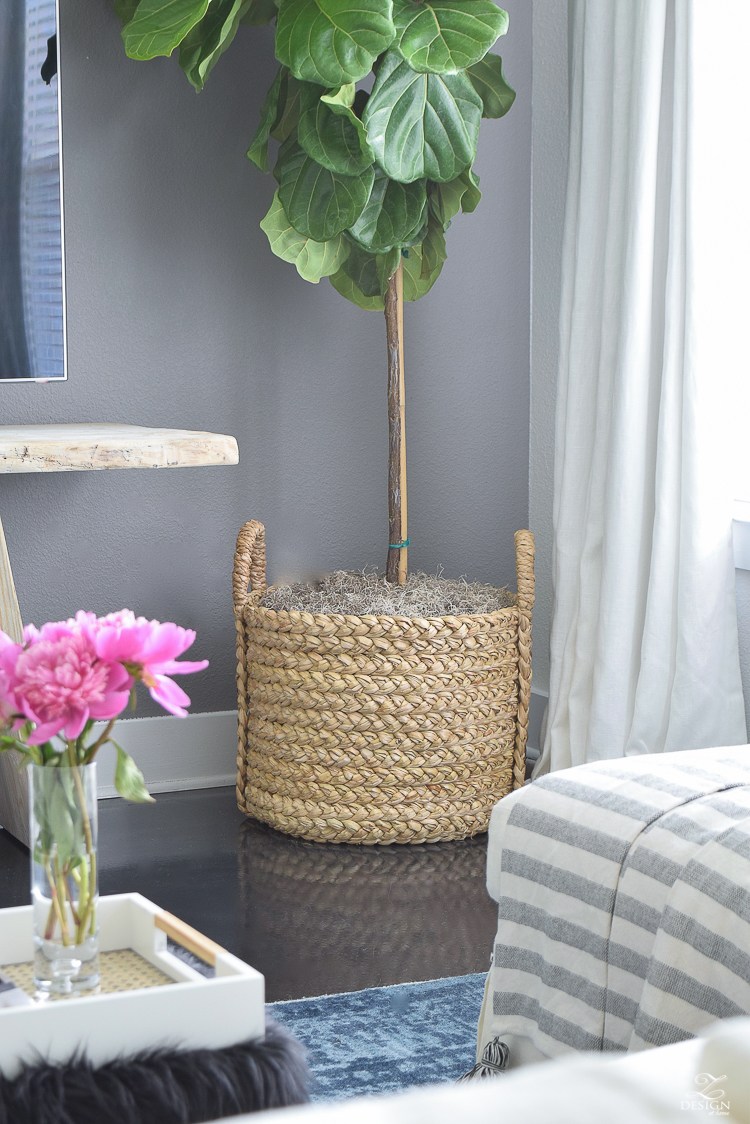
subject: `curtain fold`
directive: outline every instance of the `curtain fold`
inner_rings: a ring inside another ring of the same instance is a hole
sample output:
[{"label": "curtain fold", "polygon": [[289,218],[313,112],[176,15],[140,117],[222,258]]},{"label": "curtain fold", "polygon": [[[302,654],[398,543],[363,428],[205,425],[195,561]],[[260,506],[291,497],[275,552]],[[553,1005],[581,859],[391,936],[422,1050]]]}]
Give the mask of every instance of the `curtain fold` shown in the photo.
[{"label": "curtain fold", "polygon": [[730,460],[720,412],[728,408],[726,375],[710,361],[716,326],[712,324],[700,240],[702,196],[694,188],[701,170],[701,138],[696,129],[695,100],[700,92],[693,0],[572,0],[570,154],[563,253],[556,433],[550,699],[543,752],[534,775],[588,761],[636,754],[745,743],[747,739],[739,664],[731,535]]}]

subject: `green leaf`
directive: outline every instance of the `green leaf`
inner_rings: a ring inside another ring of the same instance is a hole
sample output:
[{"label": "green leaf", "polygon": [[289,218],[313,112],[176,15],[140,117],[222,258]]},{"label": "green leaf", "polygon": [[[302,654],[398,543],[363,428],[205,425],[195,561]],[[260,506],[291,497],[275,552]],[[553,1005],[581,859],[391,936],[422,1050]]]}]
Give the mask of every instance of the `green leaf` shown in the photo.
[{"label": "green leaf", "polygon": [[442,263],[430,274],[426,277],[422,276],[423,263],[422,258],[422,248],[418,245],[408,250],[408,256],[404,255],[403,270],[403,293],[405,301],[416,301],[426,294],[431,288],[439,276],[442,267]]},{"label": "green leaf", "polygon": [[284,260],[293,263],[302,278],[312,283],[318,283],[321,277],[335,273],[339,270],[348,254],[350,248],[342,233],[327,242],[318,242],[300,235],[292,226],[287,217],[277,191],[270,209],[260,225],[267,236],[273,253]]},{"label": "green leaf", "polygon": [[246,155],[260,170],[266,173],[269,171],[268,154],[268,141],[278,117],[282,84],[288,74],[286,68],[280,67],[261,107],[261,120]]},{"label": "green leaf", "polygon": [[179,48],[179,65],[197,91],[203,89],[207,77],[221,55],[231,43],[235,36],[242,16],[247,10],[250,0],[211,0],[206,14],[200,22],[194,26],[182,41]]},{"label": "green leaf", "polygon": [[431,275],[439,275],[447,255],[445,236],[442,225],[431,213],[425,236],[420,247],[422,262],[420,274],[420,281],[428,280]]},{"label": "green leaf", "polygon": [[271,136],[279,142],[285,141],[291,134],[298,122],[300,112],[301,92],[304,84],[299,82],[284,66],[283,75],[279,96],[278,109],[276,121],[271,131]]},{"label": "green leaf", "polygon": [[273,19],[277,17],[277,8],[275,0],[250,0],[249,8],[246,13],[241,19],[241,23],[253,26],[260,26],[270,24]]},{"label": "green leaf", "polygon": [[328,279],[339,294],[352,303],[365,310],[384,311],[384,301],[382,296],[378,295],[368,297],[361,291],[353,280],[342,269]]},{"label": "green leaf", "polygon": [[376,167],[373,185],[368,201],[358,220],[351,228],[351,235],[374,252],[383,252],[395,246],[400,247],[410,245],[426,221],[426,180],[418,180],[408,184],[402,184],[389,178],[381,168]]},{"label": "green leaf", "polygon": [[111,742],[117,750],[117,762],[115,774],[115,786],[120,795],[131,802],[155,802],[146,787],[142,773],[133,760],[115,741]]},{"label": "green leaf", "polygon": [[369,252],[352,240],[350,253],[343,265],[343,270],[366,297],[384,296],[387,290],[389,278],[396,272],[400,258],[400,249],[396,248],[385,254],[375,254]]},{"label": "green leaf", "polygon": [[468,169],[458,178],[467,184],[466,192],[462,195],[461,204],[462,213],[471,213],[475,211],[481,200],[481,192],[479,188],[479,177],[470,169]]},{"label": "green leaf", "polygon": [[412,0],[394,0],[393,18],[397,37],[395,45],[414,71],[453,74],[481,60],[498,37],[506,32],[508,24],[508,14],[490,0],[421,0],[420,4]]},{"label": "green leaf", "polygon": [[44,764],[41,747],[35,746],[30,746],[11,733],[0,734],[0,752],[15,749],[26,757],[22,767],[19,762],[19,768],[24,767],[31,761],[38,764]]},{"label": "green leaf", "polygon": [[371,95],[364,110],[363,119],[377,161],[391,178],[406,183],[425,177],[438,182],[449,182],[471,165],[475,157],[482,109],[481,99],[465,74],[441,75],[414,72],[396,51],[389,51],[383,60]]},{"label": "green leaf", "polygon": [[120,19],[124,25],[131,21],[138,7],[140,0],[115,0],[114,5],[114,9],[115,13]]},{"label": "green leaf", "polygon": [[467,68],[467,75],[481,98],[483,105],[483,118],[499,118],[505,115],[512,106],[516,96],[515,92],[506,81],[503,73],[501,56],[489,54],[483,60]]},{"label": "green leaf", "polygon": [[430,210],[441,224],[445,231],[459,210],[468,213],[474,211],[481,198],[481,193],[478,186],[479,179],[469,168],[454,180],[443,184],[431,183],[427,186]]},{"label": "green leaf", "polygon": [[162,55],[167,57],[189,32],[206,14],[210,0],[145,0],[140,0],[136,13],[123,28],[122,35],[127,55],[132,59],[143,60]]},{"label": "green leaf", "polygon": [[276,28],[276,56],[297,78],[333,88],[361,80],[369,73],[376,58],[388,48],[396,34],[391,17],[393,0],[359,0],[353,5],[350,0],[281,0]]},{"label": "green leaf", "polygon": [[302,88],[298,136],[299,144],[313,160],[330,171],[345,175],[357,175],[373,164],[374,157],[368,142],[366,129],[351,108],[354,100],[355,89],[354,84],[348,84],[327,95],[323,87],[306,82]]},{"label": "green leaf", "polygon": [[279,198],[292,225],[301,234],[322,243],[330,240],[355,223],[368,200],[374,177],[374,170],[370,167],[358,176],[343,176],[330,171],[311,159],[291,136],[282,147],[274,172],[279,184]]},{"label": "green leaf", "polygon": [[[47,804],[48,825],[53,839],[57,844],[57,852],[60,860],[63,864],[73,851],[76,833],[69,802],[63,787],[61,783],[56,783],[49,797]],[[60,779],[65,770],[54,770],[56,779]]]}]

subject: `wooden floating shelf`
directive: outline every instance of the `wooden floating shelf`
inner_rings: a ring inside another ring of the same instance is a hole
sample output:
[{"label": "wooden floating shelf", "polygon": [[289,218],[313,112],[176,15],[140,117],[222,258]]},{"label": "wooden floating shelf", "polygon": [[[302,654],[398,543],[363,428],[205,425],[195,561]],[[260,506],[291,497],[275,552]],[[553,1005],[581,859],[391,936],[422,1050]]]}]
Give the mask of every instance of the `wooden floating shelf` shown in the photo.
[{"label": "wooden floating shelf", "polygon": [[0,473],[17,473],[102,470],[110,469],[192,467],[239,463],[238,444],[233,436],[200,431],[145,427],[112,423],[75,423],[64,424],[0,426]]},{"label": "wooden floating shelf", "polygon": [[[236,464],[240,461],[235,437],[210,432],[146,427],[113,423],[69,423],[65,424],[0,425],[0,474],[107,470],[114,469],[195,467]],[[18,770],[19,753],[8,751],[0,755],[0,825],[28,845],[28,796],[26,775]],[[22,622],[2,525],[0,520],[0,628],[18,642],[22,640]]]}]

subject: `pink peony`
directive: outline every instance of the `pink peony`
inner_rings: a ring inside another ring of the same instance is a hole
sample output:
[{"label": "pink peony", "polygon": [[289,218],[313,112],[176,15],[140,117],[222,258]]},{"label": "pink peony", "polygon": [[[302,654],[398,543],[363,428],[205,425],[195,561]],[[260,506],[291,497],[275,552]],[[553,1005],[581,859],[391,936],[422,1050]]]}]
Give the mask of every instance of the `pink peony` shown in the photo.
[{"label": "pink peony", "polygon": [[14,722],[20,715],[20,708],[15,695],[16,678],[15,673],[16,662],[23,649],[21,644],[16,643],[4,632],[0,630],[0,726],[7,726]]},{"label": "pink peony", "polygon": [[36,643],[41,640],[56,641],[64,636],[68,636],[83,632],[91,637],[99,624],[95,614],[90,612],[78,611],[75,618],[71,618],[65,621],[47,622],[38,630],[34,624],[29,624],[24,627],[24,639],[27,645]]},{"label": "pink peony", "polygon": [[132,678],[121,664],[99,658],[90,635],[72,622],[57,622],[27,636],[28,647],[18,655],[15,665],[14,697],[20,711],[37,726],[28,739],[30,744],[40,744],[62,731],[67,739],[78,738],[88,718],[111,719],[120,714],[128,702]]},{"label": "pink peony", "polygon": [[153,699],[174,715],[184,717],[191,700],[169,676],[200,671],[209,665],[207,660],[177,662],[177,657],[186,651],[195,640],[196,633],[168,622],[149,621],[142,617],[136,618],[130,610],[124,610],[99,620],[99,626],[94,639],[95,649],[101,660],[122,662],[131,674],[147,686]]}]

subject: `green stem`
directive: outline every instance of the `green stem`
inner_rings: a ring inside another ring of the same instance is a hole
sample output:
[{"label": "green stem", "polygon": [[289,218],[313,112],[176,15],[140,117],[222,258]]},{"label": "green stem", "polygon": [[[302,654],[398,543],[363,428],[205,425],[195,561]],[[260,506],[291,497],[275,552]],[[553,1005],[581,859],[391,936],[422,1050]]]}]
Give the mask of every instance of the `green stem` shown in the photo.
[{"label": "green stem", "polygon": [[[64,883],[67,893],[67,898],[76,927],[80,925],[81,918],[74,904],[74,897],[71,891],[68,878],[73,876],[67,873],[64,877]],[[78,902],[79,908],[81,904],[80,892],[79,891]]]},{"label": "green stem", "polygon": [[[53,898],[48,915],[46,926],[45,925],[44,939],[48,941],[52,940],[57,920],[57,916],[55,896],[53,893]],[[48,869],[48,877],[51,873]]]},{"label": "green stem", "polygon": [[96,931],[96,898],[92,890],[96,886],[97,866],[96,851],[91,853],[91,883],[92,891],[90,897],[90,918],[89,931],[90,935],[94,935]]},{"label": "green stem", "polygon": [[56,901],[58,920],[60,924],[62,941],[64,947],[68,947],[70,943],[69,933],[66,910],[67,895],[64,881],[58,867],[57,857],[54,858],[54,877],[52,872],[48,870],[48,875],[52,880],[51,884],[53,887],[53,900]]},{"label": "green stem", "polygon": [[[45,855],[44,865],[51,891],[52,907],[54,911],[57,921],[60,925],[61,933],[64,933],[65,927],[65,922],[61,912],[60,903],[58,897],[56,884],[50,863],[49,856]],[[54,934],[54,927],[49,938],[50,940]]]},{"label": "green stem", "polygon": [[[85,793],[76,758],[74,742],[68,742],[68,755],[81,810],[88,861],[88,871],[85,861],[82,868],[79,898],[79,917],[77,918],[76,943],[80,945],[86,938],[90,924],[91,932],[95,932],[95,915],[94,898],[96,883],[96,858],[90,821],[86,805]],[[108,726],[100,740],[105,739],[114,723],[114,719]],[[91,748],[95,751],[99,743]]]},{"label": "green stem", "polygon": [[90,764],[99,748],[108,740],[117,719],[112,718],[109,722],[107,726],[95,743],[85,751],[82,764]]}]

